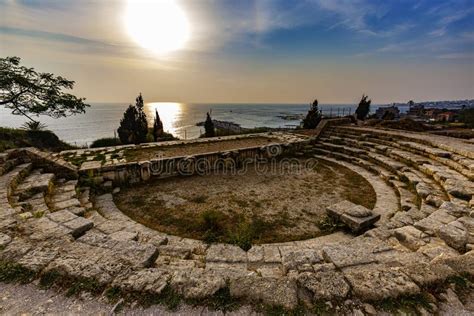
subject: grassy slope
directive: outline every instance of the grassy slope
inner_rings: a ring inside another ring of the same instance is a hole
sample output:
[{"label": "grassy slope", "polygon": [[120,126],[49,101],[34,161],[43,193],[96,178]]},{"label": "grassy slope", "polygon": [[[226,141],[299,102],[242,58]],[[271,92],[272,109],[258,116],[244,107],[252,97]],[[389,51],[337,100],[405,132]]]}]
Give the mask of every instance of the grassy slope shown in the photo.
[{"label": "grassy slope", "polygon": [[0,152],[11,148],[28,147],[34,147],[55,152],[74,148],[76,148],[62,141],[51,131],[29,131],[18,129],[0,127]]}]

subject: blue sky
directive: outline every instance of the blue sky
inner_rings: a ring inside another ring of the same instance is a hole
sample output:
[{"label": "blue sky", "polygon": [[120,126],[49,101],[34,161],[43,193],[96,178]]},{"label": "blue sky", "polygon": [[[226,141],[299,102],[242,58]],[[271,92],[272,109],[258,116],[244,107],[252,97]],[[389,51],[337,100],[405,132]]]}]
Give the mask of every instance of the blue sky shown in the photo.
[{"label": "blue sky", "polygon": [[[401,102],[410,100],[455,99],[474,98],[474,0],[468,0],[293,0],[175,0],[190,22],[190,36],[184,47],[165,56],[159,56],[138,45],[127,33],[123,18],[127,5],[126,0],[0,0],[0,55],[17,55],[23,58],[24,63],[44,71],[49,71],[67,76],[77,81],[76,92],[92,101],[119,101],[131,99],[140,90],[153,101],[208,102],[304,102],[317,97],[325,103],[355,102],[363,92],[370,94],[376,103]],[[142,2],[148,0],[127,0]]]}]

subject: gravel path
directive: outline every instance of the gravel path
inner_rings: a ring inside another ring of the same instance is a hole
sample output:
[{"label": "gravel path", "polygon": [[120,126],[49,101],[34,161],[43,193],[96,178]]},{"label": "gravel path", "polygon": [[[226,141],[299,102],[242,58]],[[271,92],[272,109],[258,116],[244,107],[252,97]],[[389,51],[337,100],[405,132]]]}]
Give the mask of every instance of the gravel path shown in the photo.
[{"label": "gravel path", "polygon": [[[6,284],[0,282],[0,315],[38,315],[51,314],[56,315],[60,314],[77,315],[111,315],[115,305],[107,303],[104,298],[98,298],[86,293],[78,297],[67,297],[53,290],[42,290],[33,284],[20,285],[18,284]],[[223,315],[222,312],[209,311],[206,307],[198,307],[182,306],[176,311],[169,311],[163,306],[156,305],[145,309],[141,307],[128,306],[120,310],[118,314],[135,315]],[[240,309],[227,315],[247,315],[254,314],[249,307],[241,307]]]}]

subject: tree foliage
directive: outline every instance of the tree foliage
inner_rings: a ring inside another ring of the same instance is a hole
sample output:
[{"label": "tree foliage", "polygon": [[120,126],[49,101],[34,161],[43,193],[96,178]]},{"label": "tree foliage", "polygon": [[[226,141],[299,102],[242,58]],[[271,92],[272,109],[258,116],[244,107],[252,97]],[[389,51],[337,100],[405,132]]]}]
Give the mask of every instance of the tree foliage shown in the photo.
[{"label": "tree foliage", "polygon": [[365,95],[363,95],[358,107],[355,112],[356,116],[358,120],[363,120],[366,118],[370,111],[371,100]]},{"label": "tree foliage", "polygon": [[318,100],[316,99],[311,105],[306,117],[303,120],[303,128],[306,129],[314,129],[318,125],[322,118],[322,114],[318,107]]},{"label": "tree foliage", "polygon": [[36,122],[31,116],[46,115],[55,118],[64,117],[80,113],[85,113],[85,109],[90,106],[84,103],[85,98],[78,98],[71,94],[63,92],[64,89],[68,90],[73,88],[75,82],[60,76],[55,76],[50,73],[41,73],[34,70],[34,68],[29,68],[20,65],[21,58],[17,57],[7,57],[5,58],[0,58],[0,104],[12,110],[12,114],[26,116],[31,122]]},{"label": "tree foliage", "polygon": [[459,121],[466,124],[466,126],[471,127],[469,128],[474,128],[474,108],[465,108],[461,110],[459,114]]},{"label": "tree foliage", "polygon": [[208,111],[206,120],[204,124],[205,130],[205,137],[214,137],[215,135],[215,129],[214,124],[210,115]]},{"label": "tree foliage", "polygon": [[125,112],[123,117],[120,122],[118,130],[119,137],[122,144],[134,144],[145,143],[147,140],[148,127],[147,122],[146,115],[144,111],[144,104],[143,99],[141,93],[136,99],[135,105],[130,104]]},{"label": "tree foliage", "polygon": [[157,110],[155,112],[155,119],[153,127],[153,137],[155,142],[162,138],[164,134],[163,125]]}]

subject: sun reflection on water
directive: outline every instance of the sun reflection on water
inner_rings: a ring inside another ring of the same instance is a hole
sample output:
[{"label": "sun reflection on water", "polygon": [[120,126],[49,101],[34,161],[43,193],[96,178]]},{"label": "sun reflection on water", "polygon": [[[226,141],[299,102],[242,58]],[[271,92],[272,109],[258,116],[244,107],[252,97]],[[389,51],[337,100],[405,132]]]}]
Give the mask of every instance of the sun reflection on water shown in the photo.
[{"label": "sun reflection on water", "polygon": [[145,112],[147,116],[149,124],[152,126],[154,121],[155,115],[155,111],[158,110],[159,115],[163,124],[164,131],[171,133],[175,135],[177,132],[177,128],[176,123],[178,119],[182,114],[183,110],[183,104],[174,102],[153,102],[145,104]]}]

